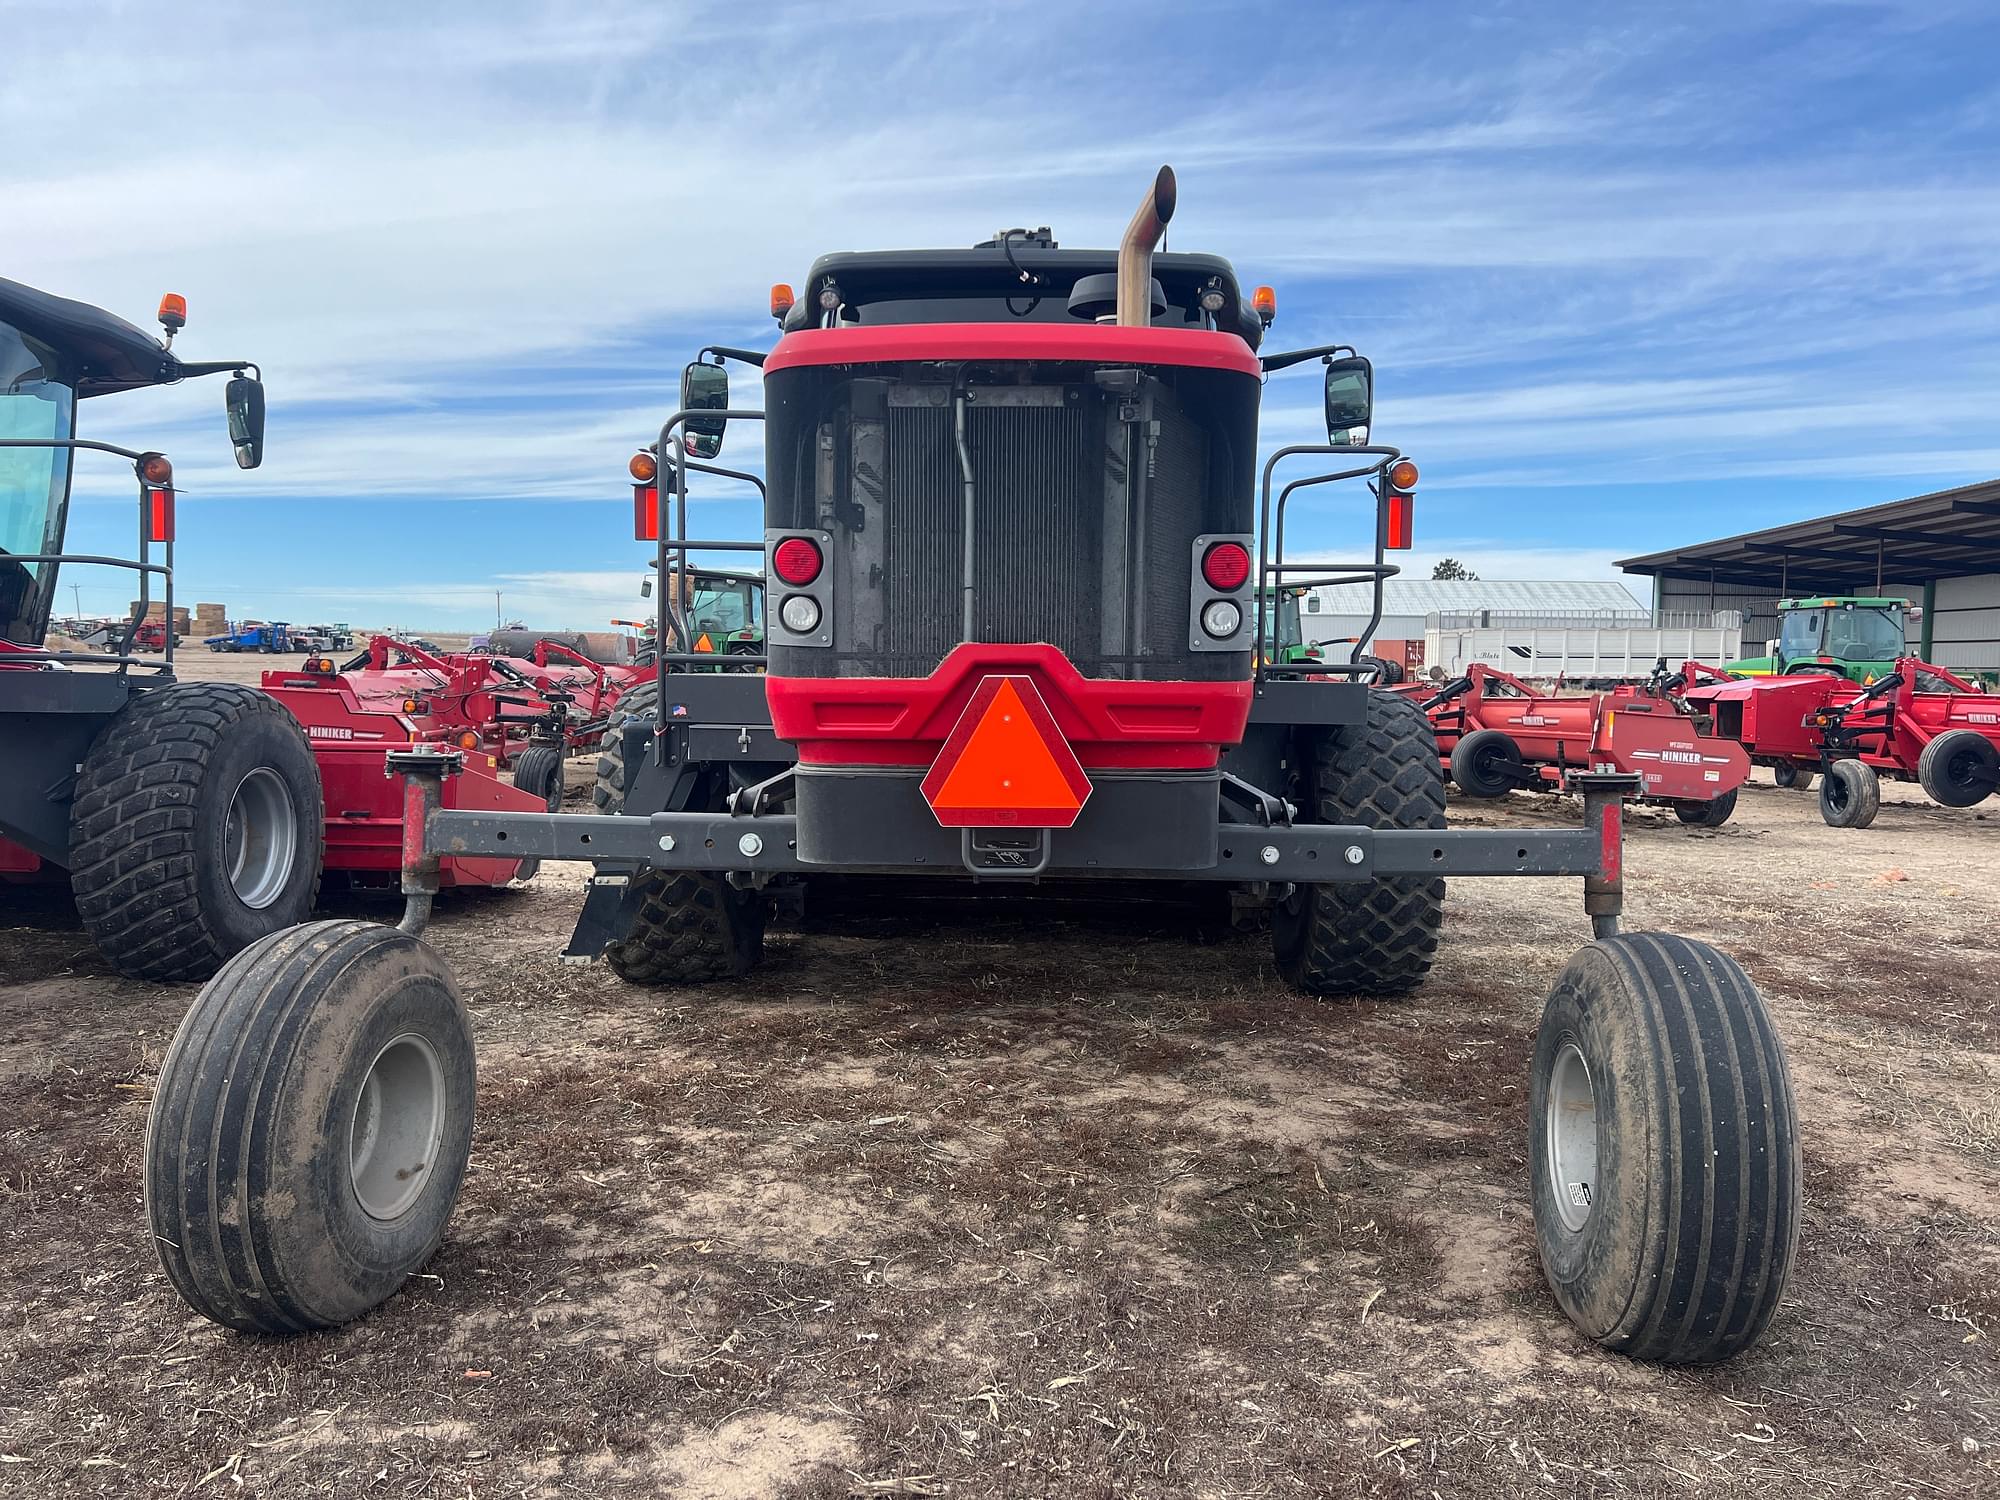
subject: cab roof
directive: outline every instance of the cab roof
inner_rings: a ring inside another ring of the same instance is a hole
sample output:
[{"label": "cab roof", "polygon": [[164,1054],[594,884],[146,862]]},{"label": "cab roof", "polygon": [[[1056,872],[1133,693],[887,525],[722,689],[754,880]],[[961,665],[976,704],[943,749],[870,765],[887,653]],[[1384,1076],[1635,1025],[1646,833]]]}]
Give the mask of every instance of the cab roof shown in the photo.
[{"label": "cab roof", "polygon": [[[988,245],[964,249],[930,249],[831,253],[814,260],[804,287],[783,325],[786,333],[819,327],[819,295],[830,281],[837,287],[845,322],[888,323],[1011,321],[1079,322],[1067,311],[1070,292],[1081,278],[1116,272],[1115,249],[1063,249],[1035,238]],[[1242,295],[1231,263],[1217,255],[1178,252],[1154,254],[1150,271],[1168,306],[1154,326],[1213,328],[1239,334],[1253,350],[1261,343],[1265,325]],[[1212,319],[1199,308],[1200,295],[1213,283],[1224,303]]]},{"label": "cab roof", "polygon": [[62,381],[72,384],[81,398],[178,381],[188,372],[156,337],[99,307],[50,294],[0,277],[0,322],[12,325],[24,335],[52,349],[60,360]]}]

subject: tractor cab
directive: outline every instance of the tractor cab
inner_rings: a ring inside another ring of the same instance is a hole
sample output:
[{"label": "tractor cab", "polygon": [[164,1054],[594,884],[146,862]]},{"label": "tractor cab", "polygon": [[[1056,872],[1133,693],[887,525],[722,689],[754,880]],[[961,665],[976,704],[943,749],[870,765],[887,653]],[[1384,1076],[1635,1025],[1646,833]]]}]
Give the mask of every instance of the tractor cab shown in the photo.
[{"label": "tractor cab", "polygon": [[1780,637],[1769,644],[1767,656],[1727,664],[1726,671],[1745,676],[1789,675],[1804,672],[1828,673],[1866,684],[1888,673],[1905,650],[1907,621],[1912,607],[1900,598],[1849,596],[1816,596],[1779,601]]},{"label": "tractor cab", "polygon": [[[75,437],[77,404],[84,399],[225,371],[233,374],[227,390],[228,424],[239,467],[252,468],[261,460],[263,391],[248,362],[187,363],[170,352],[173,335],[187,322],[185,300],[171,294],[162,301],[159,316],[167,335],[164,341],[103,310],[0,278],[0,646],[16,664],[103,664],[104,657],[42,652],[55,597],[72,477],[79,455],[107,454],[128,460],[139,483],[142,522],[139,560],[74,559],[137,571],[140,606],[112,660],[121,670],[134,665],[130,654],[157,581],[170,604],[175,492],[171,462],[158,452],[138,452]],[[154,544],[166,548],[162,562],[151,557]]]},{"label": "tractor cab", "polygon": [[1273,590],[1260,590],[1263,620],[1259,643],[1259,662],[1292,663],[1312,663],[1324,660],[1320,645],[1306,643],[1303,638],[1300,600],[1308,591],[1304,585],[1292,585]]}]

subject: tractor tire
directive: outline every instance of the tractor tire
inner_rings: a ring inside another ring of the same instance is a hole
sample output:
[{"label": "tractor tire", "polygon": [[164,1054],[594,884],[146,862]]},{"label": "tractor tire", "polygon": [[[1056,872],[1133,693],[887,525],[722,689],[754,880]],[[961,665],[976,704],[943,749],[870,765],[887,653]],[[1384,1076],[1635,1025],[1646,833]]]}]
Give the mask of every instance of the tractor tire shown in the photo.
[{"label": "tractor tire", "polygon": [[1823,819],[1829,826],[1845,828],[1866,828],[1875,820],[1880,806],[1880,780],[1873,768],[1857,760],[1843,759],[1832,763],[1819,787],[1819,804]]},{"label": "tractor tire", "polygon": [[[1385,877],[1369,881],[1299,884],[1272,912],[1273,952],[1279,972],[1294,988],[1311,995],[1394,994],[1415,989],[1429,971],[1437,949],[1445,884],[1441,878]],[[1445,823],[1445,796],[1431,724],[1410,699],[1370,692],[1367,722],[1330,729],[1311,743],[1299,793],[1303,821],[1402,829],[1442,828]]]},{"label": "tractor tire", "polygon": [[1450,756],[1451,778],[1465,795],[1481,798],[1497,798],[1524,784],[1523,762],[1518,748],[1508,735],[1496,729],[1480,729],[1464,736],[1457,742]]},{"label": "tractor tire", "polygon": [[565,784],[563,759],[560,751],[554,747],[537,745],[528,747],[514,760],[513,783],[515,788],[541,798],[550,813],[559,813],[562,809]]},{"label": "tractor tire", "polygon": [[593,793],[593,803],[599,812],[614,814],[622,809],[625,792],[625,774],[621,726],[626,720],[637,717],[650,718],[657,712],[660,688],[656,679],[635,686],[620,697],[610,712],[607,725],[600,742]]},{"label": "tractor tire", "polygon": [[1721,826],[1728,821],[1736,805],[1738,793],[1735,788],[1709,801],[1679,801],[1673,804],[1676,815],[1684,825],[1712,828]]},{"label": "tractor tire", "polygon": [[1641,933],[1598,940],[1572,956],[1549,994],[1537,1034],[1530,1081],[1529,1156],[1537,1243],[1547,1279],[1569,1321],[1598,1344],[1637,1359],[1690,1365],[1725,1360],[1757,1342],[1779,1305],[1799,1238],[1801,1165],[1794,1101],[1782,1047],[1754,984],[1735,961],[1706,944],[1666,934]]},{"label": "tractor tire", "polygon": [[1354,658],[1356,663],[1373,668],[1375,672],[1374,685],[1388,687],[1399,685],[1405,680],[1405,670],[1400,663],[1365,654]]},{"label": "tractor tire", "polygon": [[649,870],[631,877],[642,889],[642,903],[625,938],[607,945],[603,953],[612,971],[624,982],[644,986],[696,983],[746,974],[762,956],[766,910],[763,893],[736,889],[721,875],[704,872]]},{"label": "tractor tire", "polygon": [[1811,790],[1815,780],[1815,772],[1792,761],[1780,762],[1772,768],[1773,779],[1776,786],[1782,789]]},{"label": "tractor tire", "polygon": [[1973,806],[1994,791],[2000,771],[2000,751],[1992,741],[1973,729],[1949,730],[1926,745],[1919,758],[1917,773],[1922,790],[1935,802],[1944,807],[1959,808]]},{"label": "tractor tire", "polygon": [[238,955],[203,988],[177,1031],[158,1078],[145,1141],[145,1199],[155,1246],[169,1281],[192,1308],[219,1324],[248,1333],[292,1334],[346,1324],[388,1299],[441,1243],[469,1160],[477,1076],[468,1016],[449,968],[428,944],[390,927],[350,920],[316,922],[271,935]]},{"label": "tractor tire", "polygon": [[324,808],[319,770],[303,728],[276,700],[244,684],[188,682],[138,693],[96,737],[79,772],[71,816],[70,879],[85,929],[116,970],[131,977],[155,980],[204,980],[235,954],[263,937],[307,919],[317,897],[324,843]]}]

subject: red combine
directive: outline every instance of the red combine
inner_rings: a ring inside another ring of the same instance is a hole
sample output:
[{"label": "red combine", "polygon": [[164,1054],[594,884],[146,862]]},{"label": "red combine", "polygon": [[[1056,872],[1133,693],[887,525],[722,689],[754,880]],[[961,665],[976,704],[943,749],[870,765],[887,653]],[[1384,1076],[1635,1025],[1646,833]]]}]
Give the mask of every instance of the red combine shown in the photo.
[{"label": "red combine", "polygon": [[1891,672],[1866,687],[1827,672],[1738,680],[1691,663],[1683,669],[1685,702],[1708,719],[1716,736],[1738,742],[1754,763],[1772,766],[1781,786],[1810,785],[1815,771],[1821,775],[1820,808],[1826,823],[1838,827],[1868,827],[1880,807],[1880,776],[1919,784],[1933,801],[1945,807],[1970,807],[2000,788],[2000,699],[1944,669],[1907,656],[1896,659]]},{"label": "red combine", "polygon": [[1432,722],[1444,771],[1467,796],[1497,798],[1518,787],[1560,791],[1572,772],[1609,770],[1641,776],[1644,799],[1671,806],[1683,823],[1714,828],[1727,821],[1751,764],[1741,745],[1705,733],[1699,721],[1680,709],[1661,685],[1660,673],[1649,686],[1578,695],[1542,694],[1512,675],[1475,662],[1464,675],[1426,697],[1423,686],[1399,690],[1418,698]]}]

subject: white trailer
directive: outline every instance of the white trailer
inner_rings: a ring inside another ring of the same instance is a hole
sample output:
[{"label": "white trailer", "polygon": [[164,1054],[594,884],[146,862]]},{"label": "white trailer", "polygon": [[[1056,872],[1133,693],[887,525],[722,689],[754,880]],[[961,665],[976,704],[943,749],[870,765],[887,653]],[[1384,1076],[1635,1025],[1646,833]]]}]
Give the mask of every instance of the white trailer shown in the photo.
[{"label": "white trailer", "polygon": [[1661,625],[1557,617],[1506,619],[1496,611],[1473,619],[1463,614],[1430,614],[1425,621],[1425,675],[1455,678],[1475,662],[1536,682],[1560,680],[1579,687],[1643,681],[1662,657],[1672,668],[1689,659],[1717,666],[1744,656],[1742,615],[1725,610],[1711,616],[1671,617]]}]

